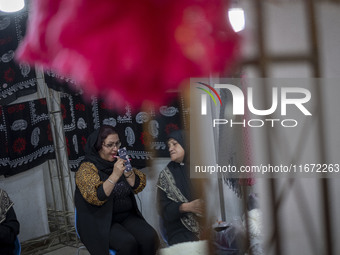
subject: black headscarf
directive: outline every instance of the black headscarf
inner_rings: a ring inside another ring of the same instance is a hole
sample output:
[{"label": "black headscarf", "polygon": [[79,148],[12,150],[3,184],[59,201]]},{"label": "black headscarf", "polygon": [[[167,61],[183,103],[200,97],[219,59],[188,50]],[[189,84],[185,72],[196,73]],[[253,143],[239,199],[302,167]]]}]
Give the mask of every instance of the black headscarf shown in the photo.
[{"label": "black headscarf", "polygon": [[171,138],[176,140],[181,146],[184,149],[185,153],[183,161],[184,163],[189,165],[190,163],[190,153],[189,146],[187,146],[188,142],[188,137],[184,130],[174,130],[176,131],[172,131],[168,136],[168,140],[171,139]]},{"label": "black headscarf", "polygon": [[181,145],[185,152],[184,158],[182,163],[179,163],[172,161],[167,165],[171,173],[172,173],[176,183],[176,185],[181,191],[184,196],[190,201],[192,200],[192,186],[189,175],[188,158],[189,160],[188,149],[187,151],[188,146],[186,146],[186,135],[184,131],[182,130],[175,130],[168,135],[168,140],[172,138],[173,139],[174,139]]},{"label": "black headscarf", "polygon": [[176,140],[182,147],[185,151],[186,148],[185,143],[185,135],[183,130],[176,130],[172,132],[168,135],[168,140],[172,138]]},{"label": "black headscarf", "polygon": [[84,161],[93,163],[99,171],[102,171],[108,174],[111,174],[113,170],[114,162],[115,164],[116,160],[112,162],[102,159],[99,154],[95,147],[95,145],[97,141],[99,133],[99,128],[92,133],[88,136],[87,142],[85,146],[85,159]]}]

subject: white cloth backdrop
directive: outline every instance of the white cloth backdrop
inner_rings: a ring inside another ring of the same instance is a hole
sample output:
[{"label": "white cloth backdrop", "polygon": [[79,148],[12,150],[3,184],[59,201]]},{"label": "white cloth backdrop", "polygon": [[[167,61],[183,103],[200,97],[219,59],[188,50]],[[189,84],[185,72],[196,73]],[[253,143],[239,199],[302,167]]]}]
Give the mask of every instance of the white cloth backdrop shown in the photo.
[{"label": "white cloth backdrop", "polygon": [[41,165],[32,169],[5,179],[6,178],[0,178],[0,187],[7,192],[14,203],[14,209],[16,213],[18,221],[20,222],[20,231],[19,238],[20,242],[42,236],[48,234],[49,232],[46,201],[44,180],[43,175],[43,171],[47,169],[47,162]]}]

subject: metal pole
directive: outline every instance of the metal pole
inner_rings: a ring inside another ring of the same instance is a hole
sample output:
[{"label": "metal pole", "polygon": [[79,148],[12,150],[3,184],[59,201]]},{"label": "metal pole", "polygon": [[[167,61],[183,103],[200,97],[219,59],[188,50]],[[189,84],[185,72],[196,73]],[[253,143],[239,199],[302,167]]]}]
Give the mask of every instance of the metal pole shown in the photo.
[{"label": "metal pole", "polygon": [[[264,78],[268,77],[267,66],[268,68],[268,58],[266,50],[265,37],[265,8],[262,0],[257,0],[254,2],[255,6],[257,31],[258,46],[259,54],[259,69],[261,77]],[[281,240],[279,219],[278,212],[279,207],[275,206],[276,202],[276,180],[272,177],[269,181],[269,187],[268,191],[270,202],[273,209],[272,214],[273,232],[273,236],[275,241],[275,255],[281,255]],[[273,154],[272,156],[271,136],[268,129],[264,126],[264,131],[266,135],[266,139],[267,159],[271,165],[272,163]],[[266,91],[267,84],[263,81],[262,87],[264,94],[264,102],[266,106],[270,104],[268,102],[267,89]]]},{"label": "metal pole", "polygon": [[[321,73],[319,53],[318,40],[318,34],[316,20],[316,16],[315,1],[311,0],[306,0],[305,2],[307,21],[309,25],[309,40],[311,43],[310,54],[313,58],[312,57],[312,62],[313,76],[317,78],[321,77]],[[326,247],[327,254],[331,255],[334,254],[332,244],[332,237],[331,216],[329,184],[328,178],[321,178],[320,181],[322,189],[321,188],[322,202],[322,206],[324,217],[324,229],[325,233],[324,237],[325,239]],[[325,132],[323,124],[324,123],[324,118],[323,105],[324,107],[322,88],[319,80],[315,80],[316,93],[316,97],[319,107],[317,112],[318,120],[317,124],[318,126],[318,134],[319,152],[321,163],[327,163],[327,157],[325,141]]]}]

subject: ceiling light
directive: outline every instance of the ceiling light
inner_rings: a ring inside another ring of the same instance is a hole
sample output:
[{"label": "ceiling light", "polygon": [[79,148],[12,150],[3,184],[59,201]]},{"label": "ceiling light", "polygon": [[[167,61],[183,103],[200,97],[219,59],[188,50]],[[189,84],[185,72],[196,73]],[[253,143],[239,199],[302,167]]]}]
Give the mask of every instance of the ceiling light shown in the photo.
[{"label": "ceiling light", "polygon": [[245,27],[245,21],[244,10],[241,8],[232,8],[228,10],[228,15],[230,23],[232,27],[235,32],[239,32],[243,30]]},{"label": "ceiling light", "polygon": [[0,0],[0,11],[7,12],[16,12],[22,10],[24,8],[25,4],[24,0]]}]

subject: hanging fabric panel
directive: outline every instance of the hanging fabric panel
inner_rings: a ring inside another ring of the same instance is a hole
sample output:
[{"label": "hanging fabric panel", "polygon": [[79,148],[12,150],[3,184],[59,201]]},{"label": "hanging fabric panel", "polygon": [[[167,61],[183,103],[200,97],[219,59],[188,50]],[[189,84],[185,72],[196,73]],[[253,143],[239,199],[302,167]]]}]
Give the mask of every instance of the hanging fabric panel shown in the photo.
[{"label": "hanging fabric panel", "polygon": [[0,136],[2,145],[0,151],[0,175],[10,176],[25,171],[43,163],[47,160],[55,158],[55,153],[46,102],[46,99],[41,99],[23,103],[4,106],[0,106]]},{"label": "hanging fabric panel", "polygon": [[27,11],[23,11],[12,14],[0,14],[0,105],[5,105],[14,101],[19,97],[34,93],[37,91],[37,82],[35,70],[28,65],[23,63],[19,65],[14,61],[14,53],[23,37],[26,29]]},{"label": "hanging fabric panel", "polygon": [[124,112],[118,113],[111,111],[111,107],[107,105],[101,100],[93,98],[86,105],[81,96],[62,94],[61,99],[61,106],[68,154],[69,156],[69,165],[72,171],[76,170],[81,162],[84,158],[84,148],[88,135],[94,130],[105,124],[115,127],[120,137],[122,143],[122,147],[126,147],[134,167],[141,168],[146,166],[148,160],[155,156],[162,157],[168,157],[169,155],[166,143],[167,134],[173,130],[182,128],[184,116],[183,114],[184,110],[180,105],[178,99],[170,104],[153,109],[147,112],[145,111],[134,112],[127,104]]},{"label": "hanging fabric panel", "polygon": [[61,76],[50,70],[45,70],[44,75],[44,79],[46,84],[49,88],[54,90],[57,91],[73,95],[74,94],[79,94],[79,91],[77,91],[75,82],[71,79],[66,77]]}]

